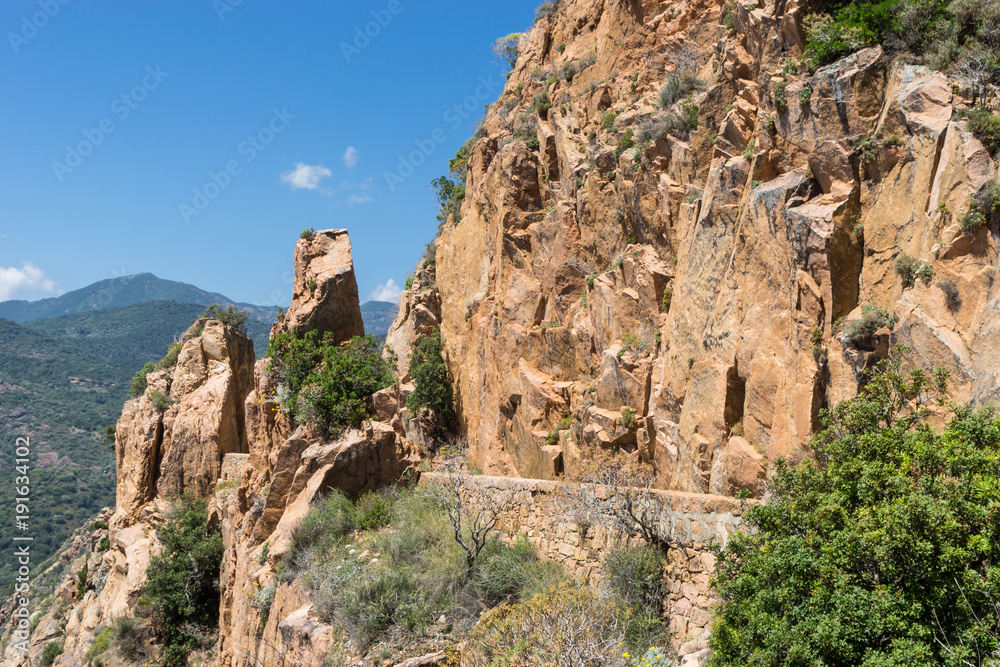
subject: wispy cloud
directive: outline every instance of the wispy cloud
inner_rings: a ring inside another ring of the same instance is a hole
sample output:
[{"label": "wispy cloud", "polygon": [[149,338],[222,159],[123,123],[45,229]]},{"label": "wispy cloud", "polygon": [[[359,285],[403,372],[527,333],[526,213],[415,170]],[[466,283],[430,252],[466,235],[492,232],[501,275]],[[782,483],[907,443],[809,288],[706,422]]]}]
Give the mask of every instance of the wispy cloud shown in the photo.
[{"label": "wispy cloud", "polygon": [[398,303],[403,290],[396,284],[394,280],[390,278],[385,284],[380,285],[369,295],[368,300],[377,301],[384,301]]},{"label": "wispy cloud", "polygon": [[302,163],[296,163],[295,169],[280,175],[281,182],[289,184],[293,190],[304,189],[316,190],[320,188],[320,184],[322,180],[331,176],[332,174],[331,170],[321,165],[309,165]]},{"label": "wispy cloud", "polygon": [[346,200],[348,204],[352,206],[356,204],[360,204],[372,202],[373,198],[366,194],[351,194]]},{"label": "wispy cloud", "polygon": [[352,146],[348,146],[342,157],[344,165],[348,168],[354,168],[357,164],[360,158],[360,154],[356,148]]},{"label": "wispy cloud", "polygon": [[19,294],[28,291],[40,291],[52,293],[56,293],[58,289],[57,284],[51,279],[37,266],[29,262],[24,262],[22,268],[6,267],[0,267],[0,302],[12,299]]}]

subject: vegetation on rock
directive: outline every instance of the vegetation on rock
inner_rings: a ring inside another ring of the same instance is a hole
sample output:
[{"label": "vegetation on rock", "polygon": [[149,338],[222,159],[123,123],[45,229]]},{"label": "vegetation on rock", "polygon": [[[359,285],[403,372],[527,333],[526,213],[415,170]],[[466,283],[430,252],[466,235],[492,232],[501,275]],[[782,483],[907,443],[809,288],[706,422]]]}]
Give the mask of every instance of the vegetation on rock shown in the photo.
[{"label": "vegetation on rock", "polygon": [[[202,633],[218,627],[219,586],[218,582],[223,550],[221,534],[210,530],[205,500],[187,494],[182,498],[179,506],[158,531],[158,536],[163,545],[162,551],[152,557],[146,573],[147,581],[142,590],[142,606],[147,608],[163,644],[162,663],[167,666],[184,665],[188,654],[207,638]],[[193,633],[192,629],[204,629]]]},{"label": "vegetation on rock", "polygon": [[766,504],[752,506],[746,514],[748,530],[736,535],[719,555],[715,587],[721,599],[711,641],[713,665],[974,665],[994,664],[1000,648],[1000,572],[996,567],[1000,551],[1000,424],[994,410],[952,406],[950,423],[939,433],[926,421],[946,382],[947,374],[941,369],[931,378],[919,370],[904,374],[900,356],[879,362],[859,396],[843,403],[825,417],[826,429],[811,442],[818,459],[791,466],[779,461]]},{"label": "vegetation on rock", "polygon": [[280,385],[277,398],[281,408],[301,423],[309,422],[317,424],[332,436],[336,436],[346,427],[359,425],[368,415],[367,399],[374,393],[393,384],[395,380],[395,359],[380,356],[381,345],[372,335],[357,336],[342,344],[337,344],[329,331],[323,335],[314,330],[303,334],[296,331],[279,333],[272,341],[267,353],[267,370],[277,378]]},{"label": "vegetation on rock", "polygon": [[209,318],[217,320],[243,334],[247,333],[246,325],[248,314],[232,305],[229,305],[224,308],[216,304],[211,304],[204,312],[203,317]]},{"label": "vegetation on rock", "polygon": [[442,356],[442,342],[439,330],[420,339],[415,346],[410,359],[409,373],[414,383],[414,390],[407,398],[407,407],[414,411],[426,407],[435,414],[445,428],[453,428],[456,420],[450,374]]}]

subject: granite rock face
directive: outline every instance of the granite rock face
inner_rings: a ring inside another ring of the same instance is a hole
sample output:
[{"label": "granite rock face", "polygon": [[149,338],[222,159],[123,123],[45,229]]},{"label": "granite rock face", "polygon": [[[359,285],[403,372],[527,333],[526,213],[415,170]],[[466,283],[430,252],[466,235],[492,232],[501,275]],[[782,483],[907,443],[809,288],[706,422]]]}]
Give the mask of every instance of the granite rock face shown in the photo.
[{"label": "granite rock face", "polygon": [[[521,41],[521,54],[498,104],[491,107],[471,151],[466,194],[460,213],[442,227],[433,264],[441,328],[463,428],[479,466],[488,473],[546,479],[573,471],[586,447],[633,450],[656,465],[662,488],[723,494],[746,490],[756,495],[775,460],[805,458],[822,410],[856,394],[863,370],[899,342],[914,348],[908,363],[926,368],[944,365],[952,374],[952,398],[984,404],[1000,398],[998,380],[997,241],[989,229],[963,235],[959,222],[975,196],[996,179],[997,165],[955,112],[968,105],[943,73],[889,59],[879,47],[868,48],[812,73],[790,74],[785,61],[801,54],[805,2],[733,4],[733,31],[721,26],[725,2],[688,3],[665,10],[653,1],[623,5],[567,0],[554,17],[539,22]],[[658,96],[670,74],[684,69],[703,82],[687,99],[698,107],[698,127],[688,133],[657,130],[684,102],[661,110]],[[845,339],[843,323],[858,319],[867,304],[885,309],[897,320],[874,350],[855,348]],[[906,286],[893,266],[902,253],[928,268],[933,277]],[[390,336],[412,340],[410,320],[402,314]],[[567,415],[575,425],[552,446],[549,435]],[[422,284],[403,294],[403,303],[428,298]],[[536,113],[543,91],[552,107]]]}]

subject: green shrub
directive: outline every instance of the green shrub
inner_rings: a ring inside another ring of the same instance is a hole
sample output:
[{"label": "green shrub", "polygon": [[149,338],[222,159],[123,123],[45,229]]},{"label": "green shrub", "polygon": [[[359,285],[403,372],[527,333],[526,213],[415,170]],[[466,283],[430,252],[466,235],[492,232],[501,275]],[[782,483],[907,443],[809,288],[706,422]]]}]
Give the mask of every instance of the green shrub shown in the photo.
[{"label": "green shrub", "polygon": [[666,591],[663,571],[665,560],[661,552],[655,546],[643,545],[638,547],[620,548],[610,551],[605,558],[603,565],[604,580],[608,589],[621,604],[628,606],[639,606],[658,613],[662,610],[662,606]]},{"label": "green shrub", "polygon": [[108,522],[103,520],[94,520],[90,526],[90,530],[108,530],[109,526]]},{"label": "green shrub", "polygon": [[154,362],[148,362],[141,368],[131,380],[129,390],[129,395],[133,398],[141,396],[145,391],[148,385],[147,377],[149,373],[158,369]]},{"label": "green shrub", "polygon": [[966,234],[973,234],[987,224],[987,220],[979,205],[978,201],[973,200],[970,205],[969,209],[961,220],[961,231]]},{"label": "green shrub", "polygon": [[223,308],[217,304],[213,304],[204,311],[203,317],[215,319],[241,333],[246,334],[246,323],[248,314],[232,305]]},{"label": "green shrub", "polygon": [[536,113],[543,119],[547,118],[547,112],[552,106],[546,91],[542,90],[534,94],[532,98],[532,103],[528,109],[528,113]]},{"label": "green shrub", "polygon": [[933,269],[930,265],[926,264],[922,264],[916,273],[916,277],[922,281],[926,284],[929,284],[932,279],[934,274]]},{"label": "green shrub", "polygon": [[886,328],[893,329],[896,320],[887,310],[867,304],[862,307],[862,317],[848,324],[845,332],[846,340],[852,346],[859,349],[869,349],[874,335],[879,329]]},{"label": "green shrub", "polygon": [[782,81],[775,84],[772,91],[772,98],[775,111],[782,112],[787,109],[787,82]]},{"label": "green shrub", "polygon": [[[136,374],[132,379],[130,383],[129,394],[131,398],[136,398],[142,395],[146,390],[148,386],[148,374],[155,371],[173,367],[177,362],[182,346],[180,343],[170,343],[166,356],[158,362],[147,362]],[[114,433],[115,425],[110,425],[106,431],[105,436],[110,442],[114,443]]]},{"label": "green shrub", "polygon": [[332,489],[315,501],[306,516],[293,531],[289,553],[289,557],[293,564],[308,551],[313,550],[321,554],[326,554],[344,537],[350,534],[356,527],[356,514],[354,504],[338,489]]},{"label": "green shrub", "polygon": [[100,656],[110,648],[113,629],[110,627],[105,627],[96,636],[93,643],[87,651],[85,657],[89,664],[101,665]]},{"label": "green shrub", "polygon": [[621,424],[626,430],[630,430],[636,426],[636,410],[628,406],[621,408]]},{"label": "green shrub", "polygon": [[1000,117],[995,116],[991,111],[980,108],[964,111],[969,131],[982,142],[991,155],[995,157],[1000,151]]},{"label": "green shrub", "polygon": [[355,523],[359,529],[369,531],[376,530],[390,524],[393,517],[393,505],[391,496],[382,493],[368,492],[359,498],[355,506]]},{"label": "green shrub", "polygon": [[420,339],[413,350],[410,361],[409,372],[414,384],[414,390],[407,398],[407,407],[412,410],[427,408],[433,411],[445,428],[453,428],[455,421],[454,402],[449,372],[443,358],[440,331],[436,331]]},{"label": "green shrub", "polygon": [[[623,620],[612,602],[601,597],[589,587],[577,582],[566,582],[512,605],[503,605],[485,613],[470,634],[470,640],[462,657],[472,664],[511,667],[522,665],[619,665],[623,652],[621,644],[626,639],[622,628],[630,623],[628,619]],[[573,656],[573,661],[566,660],[567,656]]]},{"label": "green shrub", "polygon": [[528,577],[529,566],[539,561],[532,545],[522,536],[511,546],[491,537],[477,560],[471,583],[482,599],[489,606],[495,606],[510,596],[517,596],[524,587]]},{"label": "green shrub", "polygon": [[210,530],[205,500],[196,498],[193,494],[185,494],[179,506],[158,531],[158,536],[163,545],[162,551],[152,556],[147,571],[147,580],[142,589],[142,593],[160,630],[164,647],[164,664],[169,666],[186,664],[186,655],[198,646],[197,639],[184,629],[187,625],[217,628],[219,597],[218,581],[223,551],[221,535]]},{"label": "green shrub", "polygon": [[800,106],[805,107],[809,106],[813,92],[811,85],[807,84],[800,89],[798,96],[798,101]]},{"label": "green shrub", "polygon": [[614,154],[616,162],[621,156],[623,152],[635,146],[635,142],[633,136],[633,130],[630,128],[619,138]]},{"label": "green shrub", "polygon": [[672,302],[673,290],[672,286],[667,286],[664,290],[661,302],[664,313],[669,312],[670,307]]},{"label": "green shrub", "polygon": [[51,667],[55,661],[63,652],[64,644],[62,641],[50,641],[44,647],[41,659],[41,663],[42,667]]},{"label": "green shrub", "polygon": [[149,397],[150,401],[155,409],[161,412],[165,411],[171,407],[176,401],[171,397],[169,395],[159,391],[153,391]]},{"label": "green shrub", "polygon": [[914,285],[916,278],[919,264],[917,260],[911,256],[905,253],[901,253],[896,259],[894,263],[895,272],[901,277],[904,288],[908,288]]},{"label": "green shrub", "polygon": [[465,198],[466,192],[464,184],[458,183],[444,176],[431,181],[431,186],[436,196],[438,207],[437,219],[441,224],[453,217],[455,225],[459,221],[461,205]]},{"label": "green shrub", "polygon": [[409,631],[418,631],[448,608],[464,585],[468,572],[463,552],[454,540],[451,524],[437,500],[424,489],[401,490],[395,501],[391,527],[378,533],[371,550],[379,554],[377,561],[359,560],[356,553],[362,547],[348,542],[353,525],[354,507],[342,496],[313,506],[303,523],[303,530],[293,535],[294,565],[302,583],[309,591],[317,613],[325,621],[335,623],[346,631],[356,646],[365,647],[379,636],[391,624]]},{"label": "green shrub", "polygon": [[97,551],[100,552],[108,551],[110,548],[110,540],[108,536],[103,536],[99,542],[97,547]]},{"label": "green shrub", "polygon": [[994,407],[975,412],[971,407],[954,406],[943,432],[927,424],[928,409],[916,407],[913,398],[930,401],[944,391],[947,371],[903,373],[899,357],[880,362],[859,396],[838,405],[810,445],[817,457],[794,466],[779,462],[769,486],[773,495],[767,503],[752,506],[744,516],[747,529],[734,534],[717,560],[715,588],[720,600],[711,640],[712,665],[768,665],[797,664],[854,665],[988,665],[999,644],[995,600],[1000,599],[1000,577],[995,567],[1000,549],[1000,484],[1000,427]]},{"label": "green shrub", "polygon": [[566,47],[567,46],[565,42],[558,44],[556,48],[559,53],[563,53],[565,51]]},{"label": "green shrub", "polygon": [[[808,16],[804,23],[807,37],[805,54],[814,66],[825,64],[870,45],[882,44],[892,51],[904,51],[920,56],[933,47],[940,53],[941,43],[956,39],[955,16],[950,10],[951,0],[872,0],[859,2],[833,1],[822,2],[823,12]],[[946,64],[946,60],[937,65]]]},{"label": "green shrub", "polygon": [[658,103],[661,108],[668,108],[694,91],[700,89],[703,85],[693,72],[687,71],[682,71],[670,75],[664,85],[661,89],[658,98]]},{"label": "green shrub", "polygon": [[308,240],[312,240],[316,234],[316,230],[311,227],[306,229],[300,233],[300,239]]},{"label": "green shrub", "polygon": [[372,335],[358,336],[341,345],[336,344],[332,334],[328,332],[322,337],[314,330],[303,334],[296,331],[279,333],[272,339],[267,352],[268,361],[267,368],[279,381],[279,404],[283,410],[294,415],[299,422],[311,422],[320,426],[332,437],[338,436],[344,428],[359,425],[368,415],[367,400],[371,395],[395,382],[395,359],[379,356],[381,345]]},{"label": "green shrub", "polygon": [[115,651],[119,658],[126,661],[132,661],[143,655],[146,642],[146,634],[142,623],[137,619],[131,616],[122,616],[114,619],[111,629],[111,638]]},{"label": "green shrub", "polygon": [[617,113],[611,111],[607,111],[603,116],[601,122],[601,126],[605,129],[609,130],[613,128],[615,120],[617,119]]},{"label": "green shrub", "polygon": [[690,131],[696,130],[698,128],[699,120],[699,107],[692,102],[686,101],[681,104],[681,119],[685,130]]}]

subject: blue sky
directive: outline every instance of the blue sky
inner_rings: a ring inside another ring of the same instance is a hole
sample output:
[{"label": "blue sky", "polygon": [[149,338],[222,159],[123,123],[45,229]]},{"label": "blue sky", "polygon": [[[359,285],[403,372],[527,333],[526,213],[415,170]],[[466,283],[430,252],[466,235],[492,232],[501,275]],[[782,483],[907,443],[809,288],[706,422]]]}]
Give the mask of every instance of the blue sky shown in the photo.
[{"label": "blue sky", "polygon": [[[292,249],[302,228],[348,228],[362,302],[389,283],[402,284],[438,225],[428,182],[447,171],[447,161],[470,135],[474,123],[502,90],[504,77],[488,47],[497,37],[530,27],[537,0],[507,0],[503,2],[276,0],[4,0],[0,5],[0,83],[0,298],[41,298],[116,276],[148,272],[252,303],[288,305]],[[386,180],[421,145],[426,156],[401,183]]]}]

